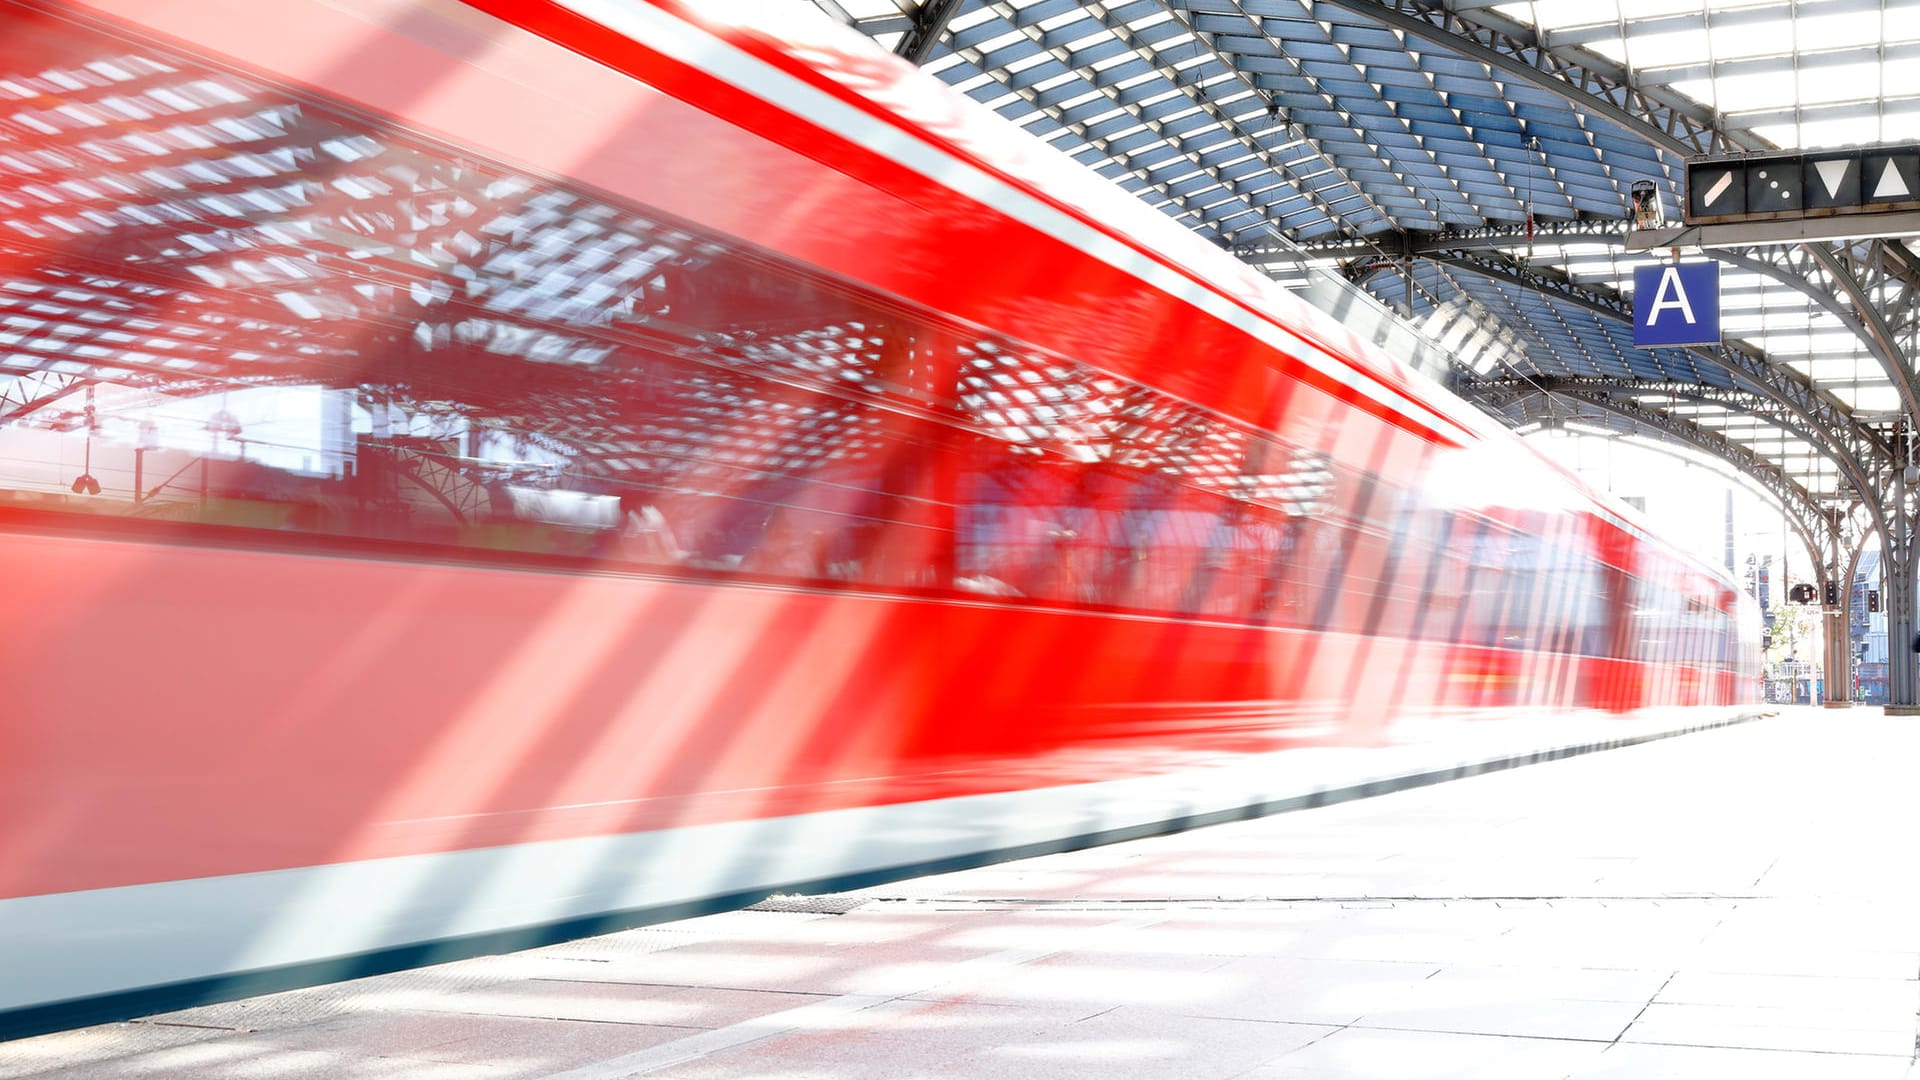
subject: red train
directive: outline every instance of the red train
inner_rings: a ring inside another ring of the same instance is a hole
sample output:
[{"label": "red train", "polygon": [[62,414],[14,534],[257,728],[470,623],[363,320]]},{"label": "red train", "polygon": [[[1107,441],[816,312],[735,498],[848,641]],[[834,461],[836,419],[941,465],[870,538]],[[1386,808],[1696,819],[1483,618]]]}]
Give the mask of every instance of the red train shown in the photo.
[{"label": "red train", "polygon": [[0,0],[0,560],[11,569],[0,628],[0,1029],[20,1032],[740,902],[762,895],[1125,832],[1260,802],[1275,761],[1310,761],[1313,747],[1379,745],[1654,709],[1723,713],[1753,699],[1753,649],[1726,576],[1661,544],[1506,433],[1255,273],[852,34],[804,19],[779,28],[668,0]]}]

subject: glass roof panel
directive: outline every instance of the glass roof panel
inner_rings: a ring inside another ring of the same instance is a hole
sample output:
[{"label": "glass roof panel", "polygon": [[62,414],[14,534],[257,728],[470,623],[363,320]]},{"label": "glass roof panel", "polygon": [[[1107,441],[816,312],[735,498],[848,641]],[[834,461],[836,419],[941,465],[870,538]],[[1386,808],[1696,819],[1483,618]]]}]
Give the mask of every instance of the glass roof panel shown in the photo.
[{"label": "glass roof panel", "polygon": [[1858,389],[1842,387],[1833,390],[1836,396],[1855,410],[1860,412],[1881,413],[1895,413],[1901,408],[1900,396],[1897,390],[1889,386],[1882,388],[1862,387]]},{"label": "glass roof panel", "polygon": [[1616,35],[1596,39],[1585,45],[1588,50],[1616,63],[1625,63],[1625,43],[1623,37]]},{"label": "glass roof panel", "polygon": [[1794,50],[1801,53],[1883,44],[1880,21],[1873,13],[1848,12],[1826,15],[1802,16],[1794,20]]},{"label": "glass roof panel", "polygon": [[1798,83],[1800,104],[1817,104],[1850,101],[1872,100],[1879,95],[1881,75],[1880,64],[1872,62],[1853,62],[1841,65],[1804,69],[1799,72]]},{"label": "glass roof panel", "polygon": [[1602,15],[1610,22],[1617,17],[1616,5],[1604,1],[1597,3],[1592,0],[1536,0],[1536,2],[1501,4],[1495,9],[1505,16],[1537,25],[1560,26],[1574,25],[1582,21],[1590,21]]},{"label": "glass roof panel", "polygon": [[1791,54],[1793,28],[1792,19],[1782,18],[1777,20],[1724,23],[1713,26],[1705,33],[1698,56],[1711,58],[1718,62]]},{"label": "glass roof panel", "polygon": [[1706,55],[1705,33],[1699,29],[1659,34],[1633,36],[1627,40],[1626,56],[1635,68],[1662,68],[1695,62]]},{"label": "glass roof panel", "polygon": [[1743,110],[1789,108],[1794,104],[1796,85],[1794,80],[1772,72],[1758,72],[1750,74],[1725,75],[1715,79],[1690,80],[1685,83],[1685,92],[1709,104],[1717,104],[1722,99],[1738,103]]}]

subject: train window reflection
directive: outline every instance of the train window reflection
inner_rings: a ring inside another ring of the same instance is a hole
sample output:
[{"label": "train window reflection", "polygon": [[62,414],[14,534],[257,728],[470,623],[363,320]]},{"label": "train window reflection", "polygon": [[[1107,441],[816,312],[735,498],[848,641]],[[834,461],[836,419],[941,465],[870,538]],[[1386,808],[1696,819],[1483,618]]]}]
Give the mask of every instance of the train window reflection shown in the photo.
[{"label": "train window reflection", "polygon": [[[1312,391],[1271,406],[1277,435],[1162,391],[1001,335],[938,320],[651,210],[547,179],[155,46],[110,38],[70,22],[36,21],[0,46],[0,92],[17,106],[0,161],[0,510],[64,515],[107,529],[161,522],[187,535],[415,553],[830,588],[928,592],[989,602],[1069,605],[1347,632],[1406,634],[1495,649],[1573,647],[1591,654],[1654,649],[1669,622],[1697,653],[1702,630],[1599,560],[1589,537],[1540,537],[1542,512],[1564,510],[1565,489],[1541,469],[1510,475],[1504,447],[1434,453],[1419,438]],[[1628,646],[1613,604],[1644,611]]]},{"label": "train window reflection", "polygon": [[1338,546],[1318,519],[1342,492],[1330,460],[1148,387],[990,335],[939,325],[645,210],[567,188],[165,50],[98,37],[73,24],[36,23],[0,51],[0,75],[37,101],[44,79],[62,79],[66,110],[28,109],[0,169],[0,506],[337,540],[410,544],[492,557],[555,558],[662,573],[739,576],[823,586],[947,591],[1005,599],[1285,623],[1323,582]]}]

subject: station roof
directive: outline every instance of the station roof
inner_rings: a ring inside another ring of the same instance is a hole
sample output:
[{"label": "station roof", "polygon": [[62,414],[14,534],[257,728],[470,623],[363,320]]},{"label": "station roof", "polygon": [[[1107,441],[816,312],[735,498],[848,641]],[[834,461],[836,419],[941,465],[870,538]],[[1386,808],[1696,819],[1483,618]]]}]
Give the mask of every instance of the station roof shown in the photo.
[{"label": "station roof", "polygon": [[1631,344],[1632,268],[1655,257],[1625,250],[1629,192],[1635,181],[1653,181],[1667,220],[1679,220],[1684,160],[1702,154],[1920,141],[1920,9],[1870,0],[1550,0],[1498,4],[1453,0],[811,0],[1200,234],[1292,284],[1333,269],[1412,321],[1442,336],[1466,314],[1498,320],[1506,346],[1496,363],[1462,363],[1457,389],[1522,429],[1582,418],[1684,441],[1791,482],[1777,489],[1824,513],[1856,507],[1869,478],[1841,462],[1843,444],[1888,446],[1905,414],[1900,371],[1911,348],[1913,256],[1899,240],[1759,245],[1724,253],[1724,349],[1640,349]]}]

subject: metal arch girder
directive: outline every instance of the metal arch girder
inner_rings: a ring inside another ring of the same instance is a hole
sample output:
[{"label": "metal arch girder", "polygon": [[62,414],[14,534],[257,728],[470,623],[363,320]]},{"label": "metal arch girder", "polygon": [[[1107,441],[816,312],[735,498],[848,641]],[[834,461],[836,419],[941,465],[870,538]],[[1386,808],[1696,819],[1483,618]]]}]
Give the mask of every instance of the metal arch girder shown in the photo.
[{"label": "metal arch girder", "polygon": [[1831,514],[1816,498],[1778,466],[1759,457],[1750,450],[1696,424],[1591,391],[1559,391],[1552,393],[1530,390],[1516,395],[1513,403],[1524,407],[1529,400],[1545,400],[1550,407],[1555,398],[1570,400],[1652,432],[1667,441],[1681,443],[1726,462],[1750,477],[1779,502],[1781,507],[1811,553],[1825,552],[1834,538],[1843,535],[1848,515]]},{"label": "metal arch girder", "polygon": [[[1369,234],[1364,241],[1346,237],[1298,241],[1296,247],[1310,255],[1340,260],[1359,259],[1382,251],[1422,256],[1439,251],[1498,249],[1524,244],[1528,238],[1525,225],[1491,224],[1434,231],[1410,230],[1389,230]],[[1567,220],[1534,222],[1533,240],[1551,244],[1575,242],[1622,241],[1628,228],[1624,219],[1584,217]],[[1285,245],[1260,243],[1230,246],[1228,250],[1241,259],[1258,261],[1263,256],[1298,255],[1297,251]]]},{"label": "metal arch girder", "polygon": [[1658,433],[1661,437],[1680,442],[1725,461],[1739,469],[1773,494],[1801,525],[1808,539],[1826,541],[1835,527],[1835,519],[1813,494],[1787,474],[1783,468],[1719,434],[1691,421],[1604,394],[1574,391],[1561,394]]},{"label": "metal arch girder", "polygon": [[1902,337],[1909,357],[1920,351],[1920,342],[1916,342],[1914,335],[1920,332],[1920,304],[1913,303],[1913,298],[1920,293],[1920,259],[1901,239],[1889,237],[1874,242],[1879,257],[1878,265],[1906,287],[1908,302],[1904,305],[1903,316],[1890,324]]},{"label": "metal arch girder", "polygon": [[1820,288],[1813,279],[1814,274],[1825,271],[1825,265],[1815,260],[1814,249],[1817,245],[1803,244],[1775,244],[1736,248],[1715,249],[1714,258],[1726,261],[1751,272],[1768,276],[1803,294],[1840,320],[1858,336],[1872,344],[1864,325],[1860,324],[1852,310],[1830,291]]},{"label": "metal arch girder", "polygon": [[1410,262],[1417,254],[1399,256],[1368,253],[1343,262],[1339,267],[1339,272],[1344,279],[1356,286],[1361,286],[1375,274],[1394,269],[1410,269]]},{"label": "metal arch girder", "polygon": [[1509,387],[1513,393],[1538,392],[1573,395],[1602,393],[1610,396],[1625,393],[1656,393],[1693,403],[1714,405],[1758,419],[1810,445],[1820,445],[1821,439],[1802,422],[1802,418],[1772,398],[1747,389],[1714,387],[1696,383],[1652,381],[1623,382],[1613,379],[1593,377],[1549,378],[1529,377],[1524,379],[1491,379],[1474,381],[1474,387]]},{"label": "metal arch girder", "polygon": [[477,521],[491,504],[491,496],[484,485],[475,480],[456,463],[451,462],[446,455],[410,446],[393,445],[386,448],[398,473],[431,495],[462,523]]},{"label": "metal arch girder", "polygon": [[[1899,395],[1908,415],[1920,423],[1920,388],[1901,342],[1872,299],[1870,291],[1855,273],[1853,265],[1843,264],[1842,259],[1848,255],[1844,246],[1838,252],[1833,246],[1808,244],[1805,248],[1810,257],[1821,266],[1839,287],[1853,307],[1859,327],[1856,331],[1880,360]],[[1867,261],[1869,266],[1879,265],[1879,245],[1877,241],[1868,247],[1873,254]],[[1908,300],[1911,307],[1911,283],[1902,282],[1909,288]]]},{"label": "metal arch girder", "polygon": [[[1085,125],[1072,121],[1063,110],[1049,107],[1031,87],[1018,85],[1006,80],[1003,73],[987,62],[985,55],[980,49],[951,38],[948,43],[952,52],[994,78],[1003,87],[1026,101],[1032,108],[1081,137],[1086,143],[1105,155],[1133,176],[1167,199],[1184,207],[1185,203],[1169,186],[1153,179],[1148,169],[1132,164],[1132,154],[1110,147],[1108,141],[1092,134]],[[826,10],[830,4],[829,14],[840,13],[834,16],[857,30],[867,24],[848,15],[831,0],[814,0]]]},{"label": "metal arch girder", "polygon": [[1582,419],[1589,422],[1598,420],[1611,430],[1610,418],[1616,416],[1657,436],[1657,442],[1682,443],[1721,459],[1749,475],[1779,503],[1786,518],[1800,536],[1816,563],[1842,517],[1829,514],[1801,487],[1776,466],[1721,437],[1682,420],[1612,400],[1605,396],[1564,395],[1600,411],[1603,415],[1572,411],[1565,417],[1551,407],[1551,396],[1545,393],[1521,393],[1514,400],[1525,410],[1534,400],[1547,403],[1545,418],[1528,417],[1528,421],[1551,419]]},{"label": "metal arch girder", "polygon": [[[238,380],[218,381],[187,375],[170,378],[156,377],[148,370],[134,371],[129,378],[104,378],[97,368],[85,373],[69,372],[29,371],[19,373],[0,386],[0,426],[21,419],[53,404],[81,389],[98,385],[115,385],[150,389],[159,388],[171,395],[209,392],[215,389],[240,389],[254,384]],[[114,368],[114,375],[129,374]]]},{"label": "metal arch girder", "polygon": [[[1777,402],[1799,417],[1862,494],[1884,495],[1894,455],[1886,440],[1877,432],[1855,420],[1845,405],[1795,372],[1770,364],[1759,351],[1737,344],[1689,347],[1688,351],[1727,370],[1737,382]],[[1453,252],[1440,254],[1436,260],[1568,302],[1607,318],[1631,325],[1631,308],[1617,291],[1603,286],[1578,284],[1565,274],[1526,267],[1509,258],[1473,252]]]},{"label": "metal arch girder", "polygon": [[1583,108],[1592,109],[1660,147],[1680,156],[1770,148],[1771,143],[1749,132],[1731,133],[1719,127],[1713,111],[1664,87],[1638,85],[1627,68],[1582,48],[1555,48],[1542,43],[1536,30],[1483,9],[1463,13],[1442,0],[1318,0],[1377,20],[1390,27],[1460,53],[1484,65],[1525,80]]},{"label": "metal arch girder", "polygon": [[0,387],[0,424],[6,424],[30,414],[85,386],[91,385],[97,380],[85,375],[39,371],[22,372]]},{"label": "metal arch girder", "polygon": [[895,53],[916,65],[923,64],[931,54],[952,18],[967,0],[924,0],[912,15],[912,25],[896,44]]},{"label": "metal arch girder", "polygon": [[[1806,295],[1869,347],[1915,420],[1920,425],[1920,378],[1907,360],[1920,342],[1909,341],[1920,328],[1913,301],[1892,305],[1910,314],[1903,326],[1887,321],[1871,298],[1875,291],[1897,281],[1909,299],[1920,293],[1920,259],[1893,270],[1886,265],[1912,259],[1911,253],[1893,241],[1874,241],[1871,260],[1862,260],[1851,245],[1783,244],[1745,250],[1722,249],[1715,256],[1746,270],[1767,276]],[[1415,256],[1447,261],[1443,256],[1453,252],[1488,252],[1512,247],[1524,234],[1523,227],[1489,226],[1482,228],[1435,233],[1388,234],[1379,241],[1384,248],[1398,235],[1401,249]],[[1341,272],[1356,283],[1379,271],[1396,267],[1405,262],[1345,243],[1321,243],[1317,253],[1351,256]],[[1597,219],[1555,224],[1535,231],[1552,242],[1617,238],[1621,224]],[[1863,280],[1853,268],[1863,263],[1884,269],[1884,276]],[[1846,297],[1846,302],[1814,281],[1814,274],[1825,274]],[[1242,253],[1257,256],[1264,247]]]},{"label": "metal arch girder", "polygon": [[[1806,295],[1866,344],[1887,375],[1908,414],[1920,420],[1920,383],[1907,359],[1911,351],[1871,298],[1873,291],[1897,280],[1911,299],[1916,283],[1893,273],[1878,279],[1863,279],[1857,269],[1882,263],[1880,242],[1875,241],[1864,259],[1848,244],[1781,244],[1750,248],[1716,250],[1715,257],[1755,273],[1766,275]],[[1821,288],[1813,278],[1823,274],[1839,292]],[[1911,310],[1910,301],[1895,306]]]}]

